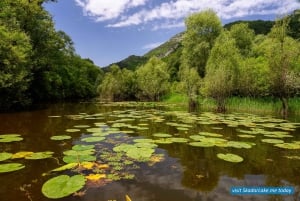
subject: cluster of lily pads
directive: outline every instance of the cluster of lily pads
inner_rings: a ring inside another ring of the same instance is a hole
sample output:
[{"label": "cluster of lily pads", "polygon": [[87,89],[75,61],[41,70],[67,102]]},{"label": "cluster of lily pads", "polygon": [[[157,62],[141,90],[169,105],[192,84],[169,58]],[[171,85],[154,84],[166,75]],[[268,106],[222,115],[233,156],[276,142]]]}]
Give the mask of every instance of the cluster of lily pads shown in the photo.
[{"label": "cluster of lily pads", "polygon": [[[179,143],[196,148],[204,148],[221,147],[223,151],[216,154],[216,158],[233,163],[243,162],[244,158],[232,152],[236,149],[250,149],[263,143],[267,143],[283,149],[300,149],[300,141],[294,140],[292,134],[300,125],[299,123],[293,123],[271,117],[261,117],[249,114],[218,114],[206,112],[198,115],[180,111],[163,111],[155,109],[147,109],[141,110],[130,109],[126,110],[116,110],[111,112],[92,114],[83,113],[64,116],[75,121],[91,121],[87,124],[79,124],[65,130],[66,134],[50,136],[52,141],[64,141],[80,137],[79,141],[69,150],[64,150],[60,159],[64,164],[48,172],[47,175],[64,172],[64,174],[54,177],[45,182],[42,188],[42,193],[49,198],[61,198],[72,194],[85,186],[101,186],[113,181],[135,178],[135,170],[139,168],[140,163],[146,163],[150,166],[163,160],[164,156],[156,153],[158,146]],[[53,152],[48,151],[44,152],[36,152],[0,153],[0,161],[12,160],[21,158],[30,159],[41,159],[53,157]],[[26,167],[20,163],[6,163],[0,165],[0,173],[18,170]],[[24,139],[18,134],[0,135],[0,142],[15,142]],[[222,130],[227,127],[231,127],[237,131],[229,136]],[[294,155],[292,156],[284,156],[288,159],[299,160],[300,156]],[[48,116],[52,118],[62,118],[62,116]]]}]

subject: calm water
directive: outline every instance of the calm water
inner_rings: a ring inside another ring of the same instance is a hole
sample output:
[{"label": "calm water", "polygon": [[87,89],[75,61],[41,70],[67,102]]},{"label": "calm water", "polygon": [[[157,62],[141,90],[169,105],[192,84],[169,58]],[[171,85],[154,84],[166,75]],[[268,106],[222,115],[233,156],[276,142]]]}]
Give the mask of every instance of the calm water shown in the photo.
[{"label": "calm water", "polygon": [[[300,200],[300,159],[288,159],[287,156],[300,156],[299,149],[294,150],[278,148],[271,144],[261,142],[261,139],[268,138],[258,134],[253,138],[238,138],[238,130],[251,130],[247,125],[230,125],[220,122],[218,118],[226,119],[235,122],[232,115],[222,117],[207,115],[216,122],[212,124],[198,122],[203,118],[203,114],[190,114],[191,118],[185,113],[175,114],[164,109],[155,108],[108,106],[104,106],[91,103],[83,103],[79,104],[63,104],[51,105],[44,109],[27,112],[0,114],[0,134],[15,133],[21,134],[24,140],[19,142],[0,143],[0,152],[7,152],[14,153],[22,151],[38,152],[43,151],[54,151],[53,158],[38,160],[12,159],[0,163],[11,162],[18,162],[26,165],[24,169],[9,173],[0,173],[0,201],[49,201],[41,192],[41,186],[49,179],[62,174],[72,174],[71,170],[55,173],[48,173],[53,169],[64,165],[63,159],[63,151],[69,150],[74,144],[83,144],[80,140],[90,134],[82,127],[79,132],[69,133],[65,129],[70,129],[77,125],[88,125],[94,128],[96,123],[103,122],[109,127],[117,122],[121,122],[132,125],[142,125],[148,129],[143,130],[134,128],[119,128],[123,130],[130,130],[134,133],[119,135],[117,131],[114,135],[106,137],[105,141],[85,144],[96,144],[97,154],[97,161],[105,162],[106,158],[101,158],[101,150],[110,150],[117,144],[123,141],[130,142],[135,139],[145,138],[154,139],[152,133],[167,133],[177,137],[182,137],[189,139],[190,135],[198,134],[200,131],[221,134],[228,140],[254,142],[255,144],[251,149],[226,147],[197,147],[191,146],[187,143],[158,144],[155,153],[164,156],[164,160],[151,164],[143,162],[135,163],[137,167],[130,171],[134,175],[134,179],[123,179],[100,185],[86,185],[81,191],[81,196],[69,196],[58,200],[65,201],[125,201],[125,194],[129,195],[133,201],[200,201],[221,200],[225,201],[246,200]],[[236,196],[230,195],[230,186],[294,186],[296,191],[293,196]],[[240,163],[232,163],[217,158],[216,153],[230,153],[244,157],[244,161]],[[297,127],[286,132],[294,137],[281,138],[286,142],[300,141],[300,129]],[[73,139],[61,141],[50,141],[51,136],[64,134],[71,135]],[[187,129],[180,130],[168,123],[172,122],[188,125]],[[277,131],[281,129],[270,125],[263,130],[272,131]],[[82,116],[68,116],[80,114]]]}]

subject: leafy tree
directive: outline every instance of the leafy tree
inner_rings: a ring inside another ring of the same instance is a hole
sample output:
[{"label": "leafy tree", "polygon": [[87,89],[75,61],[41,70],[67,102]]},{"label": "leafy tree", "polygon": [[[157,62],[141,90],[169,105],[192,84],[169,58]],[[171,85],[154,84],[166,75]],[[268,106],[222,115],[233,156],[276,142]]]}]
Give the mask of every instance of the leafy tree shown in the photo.
[{"label": "leafy tree", "polygon": [[199,90],[201,82],[200,76],[198,74],[197,70],[194,68],[181,67],[180,72],[180,86],[182,91],[188,96],[189,100],[189,109],[192,110],[196,109],[198,105],[198,100]]},{"label": "leafy tree", "polygon": [[261,56],[260,56],[256,58],[254,57],[250,57],[246,58],[241,62],[239,70],[238,83],[238,94],[244,96],[257,97],[261,97],[270,95],[269,90],[270,85],[269,84],[269,78],[270,74],[268,66],[268,63],[265,57]]},{"label": "leafy tree", "polygon": [[224,31],[216,40],[214,47],[212,49],[207,65],[207,74],[205,78],[205,86],[204,93],[208,96],[214,99],[217,103],[217,111],[222,112],[226,110],[225,103],[226,99],[231,95],[236,88],[238,75],[238,70],[240,63],[241,57],[238,49],[235,44],[235,40],[231,37],[228,31]]},{"label": "leafy tree", "polygon": [[233,25],[230,29],[230,33],[231,37],[235,39],[236,43],[236,45],[243,56],[247,56],[249,55],[252,48],[252,44],[255,36],[253,30],[249,29],[248,24],[242,23],[241,23]]},{"label": "leafy tree", "polygon": [[222,29],[222,25],[220,20],[214,11],[210,10],[207,10],[202,12],[193,14],[187,18],[186,18],[185,22],[186,26],[186,31],[183,37],[183,50],[182,55],[183,65],[190,68],[196,68],[200,76],[204,78],[205,72],[205,68],[210,52],[210,51],[214,44],[215,39],[217,38],[220,33]]},{"label": "leafy tree", "polygon": [[270,72],[272,72],[270,75],[270,82],[271,92],[274,96],[279,98],[282,103],[282,112],[283,116],[287,116],[288,110],[288,100],[291,95],[295,93],[296,86],[294,80],[300,79],[299,74],[299,63],[300,47],[298,42],[291,38],[287,36],[288,30],[288,21],[285,17],[283,20],[278,20],[275,24],[270,33],[267,40],[265,42],[266,52],[266,56],[268,61]]},{"label": "leafy tree", "polygon": [[155,101],[160,100],[160,97],[168,91],[169,87],[169,75],[167,71],[166,65],[167,64],[162,61],[156,57],[153,57],[149,59],[149,60],[146,64],[139,68],[136,72],[138,89],[140,90],[140,95],[139,93],[140,98],[147,98],[151,100],[151,101]]},{"label": "leafy tree", "polygon": [[30,100],[26,93],[28,89],[30,81],[30,72],[29,59],[31,48],[29,39],[26,34],[16,27],[12,28],[0,24],[0,88],[0,92],[1,96],[0,103],[0,108],[5,109],[9,109],[14,106],[16,107],[28,104]]}]

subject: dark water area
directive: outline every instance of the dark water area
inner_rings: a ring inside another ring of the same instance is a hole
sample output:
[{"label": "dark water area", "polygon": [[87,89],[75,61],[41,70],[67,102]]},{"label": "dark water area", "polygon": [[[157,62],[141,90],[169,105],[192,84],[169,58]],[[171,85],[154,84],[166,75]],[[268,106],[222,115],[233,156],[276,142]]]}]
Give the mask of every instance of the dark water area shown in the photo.
[{"label": "dark water area", "polygon": [[[286,121],[276,117],[234,113],[221,115],[207,112],[197,114],[170,110],[162,107],[142,107],[114,105],[107,105],[91,103],[67,103],[51,105],[31,111],[0,114],[0,134],[20,134],[24,140],[17,142],[0,142],[0,152],[16,153],[23,151],[39,152],[46,151],[53,151],[53,157],[39,160],[29,160],[22,158],[0,161],[0,165],[6,163],[15,162],[23,164],[25,168],[14,172],[0,173],[0,201],[46,201],[53,200],[44,196],[41,191],[43,185],[47,180],[63,174],[74,175],[74,171],[68,170],[57,172],[50,171],[66,164],[63,160],[64,151],[72,149],[73,144],[90,144],[95,145],[96,153],[96,162],[104,164],[112,162],[102,154],[109,152],[115,154],[112,148],[125,142],[131,144],[136,139],[153,139],[156,145],[155,152],[158,156],[163,156],[163,160],[148,162],[135,161],[127,166],[123,164],[119,171],[127,170],[135,177],[128,179],[120,178],[111,180],[104,183],[91,182],[86,184],[77,195],[72,195],[56,200],[67,201],[125,201],[125,195],[129,195],[132,201],[209,201],[215,200],[230,201],[244,200],[249,201],[266,200],[270,201],[281,200],[291,201],[300,200],[300,147],[300,118],[295,116]],[[234,186],[289,186],[294,187],[295,193],[289,196],[269,195],[230,195],[230,188]],[[67,129],[79,128],[75,125],[85,125],[91,128],[118,128],[110,135],[105,136],[105,140],[97,142],[85,142],[81,140],[92,135],[86,128],[81,128],[75,132],[67,132]],[[249,147],[230,146],[214,142],[215,137],[208,134],[220,134],[225,141],[247,142]],[[217,157],[217,153],[232,153],[243,157],[243,162],[235,163],[222,160]],[[199,135],[199,131],[206,135],[207,144],[216,143],[212,146],[204,147],[191,145],[195,140],[190,136]],[[262,139],[277,139],[296,146],[292,148],[283,148],[272,143],[264,143]],[[154,136],[155,133],[164,133],[180,139],[185,138],[182,142],[169,142],[173,139],[159,138]],[[71,139],[60,141],[54,141],[49,138],[56,135],[71,135]],[[106,170],[117,174],[118,170]],[[85,174],[87,170],[80,173]]]}]

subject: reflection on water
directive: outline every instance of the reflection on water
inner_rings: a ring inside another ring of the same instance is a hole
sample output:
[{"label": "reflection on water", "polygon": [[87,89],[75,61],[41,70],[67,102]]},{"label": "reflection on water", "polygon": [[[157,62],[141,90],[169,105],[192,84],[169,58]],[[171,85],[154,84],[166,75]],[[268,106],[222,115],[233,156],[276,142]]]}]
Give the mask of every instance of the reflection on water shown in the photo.
[{"label": "reflection on water", "polygon": [[[83,200],[88,201],[106,201],[111,200],[124,201],[126,193],[135,201],[169,201],[234,200],[271,200],[300,200],[299,192],[300,188],[300,160],[284,158],[284,156],[300,156],[299,150],[280,149],[270,144],[261,142],[263,135],[256,135],[255,138],[242,140],[257,143],[250,149],[240,149],[229,147],[193,147],[186,143],[159,144],[156,153],[165,154],[165,160],[150,166],[145,163],[140,163],[141,167],[134,171],[136,177],[132,180],[122,180],[113,182],[101,187],[83,189],[84,195],[80,196],[70,196],[58,200],[69,201]],[[192,126],[185,130],[180,130],[165,123],[183,123],[182,118],[177,117],[158,109],[149,111],[148,107],[141,107],[137,109],[133,107],[128,108],[120,106],[103,106],[99,104],[87,103],[79,104],[57,104],[33,111],[4,114],[0,114],[0,134],[11,133],[20,133],[24,139],[22,142],[0,143],[0,152],[8,152],[15,153],[21,151],[54,151],[54,158],[33,161],[21,159],[11,160],[23,163],[27,168],[11,173],[0,173],[0,180],[2,184],[0,188],[0,201],[7,201],[15,200],[22,201],[46,201],[50,200],[43,196],[41,192],[41,187],[48,179],[61,173],[46,175],[49,171],[62,165],[63,151],[70,149],[73,145],[79,143],[81,138],[86,134],[83,128],[81,133],[72,133],[72,140],[58,141],[51,141],[50,137],[54,135],[61,135],[66,134],[66,129],[72,128],[76,125],[92,125],[96,122],[105,122],[110,126],[119,118],[134,113],[137,118],[129,123],[136,126],[140,123],[145,123],[149,126],[147,130],[137,130],[132,134],[128,134],[129,139],[142,138],[153,138],[152,133],[168,133],[178,137],[190,138],[189,136],[203,131],[221,134],[228,140],[240,140],[237,136],[237,129],[249,129],[245,126],[229,127],[225,124],[198,124],[193,121],[201,115],[193,114],[191,119],[183,117],[184,123]],[[292,196],[232,196],[229,192],[231,186],[295,186],[296,193]],[[221,160],[216,157],[216,153],[226,153],[228,152],[237,154],[245,159],[242,163],[232,163]],[[67,115],[84,114],[105,114],[96,119],[70,119]],[[300,140],[300,127],[288,131],[294,138],[283,138],[288,142]],[[143,116],[141,111],[145,111],[149,116]],[[57,115],[62,117],[48,118]],[[270,131],[275,129],[269,127]]]}]

